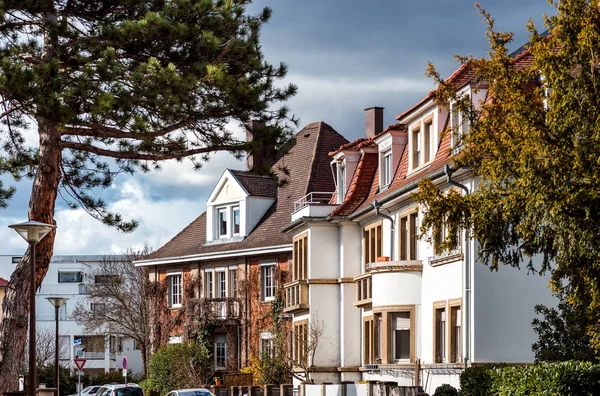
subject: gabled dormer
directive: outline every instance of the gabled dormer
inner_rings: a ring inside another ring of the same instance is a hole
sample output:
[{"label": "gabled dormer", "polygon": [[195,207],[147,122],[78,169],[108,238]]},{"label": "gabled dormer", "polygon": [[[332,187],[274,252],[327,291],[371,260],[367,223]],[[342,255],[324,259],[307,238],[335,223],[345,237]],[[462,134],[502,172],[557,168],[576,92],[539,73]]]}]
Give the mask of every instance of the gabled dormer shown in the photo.
[{"label": "gabled dormer", "polygon": [[361,156],[360,151],[351,148],[349,149],[341,150],[334,155],[331,163],[335,173],[336,187],[336,203],[341,204],[344,200],[347,191],[356,169]]},{"label": "gabled dormer", "polygon": [[[461,111],[455,102],[450,102],[450,107],[449,111],[450,117],[451,145],[452,151],[460,150],[461,141],[463,136],[469,131],[470,125],[468,112]],[[468,83],[458,91],[459,97],[467,99],[467,103],[475,110],[479,109],[486,98],[488,87],[488,83]]]},{"label": "gabled dormer", "polygon": [[233,242],[241,240],[250,234],[259,221],[276,200],[277,192],[277,181],[269,176],[258,175],[247,171],[239,171],[226,169],[208,199],[206,205],[206,243]]},{"label": "gabled dormer", "polygon": [[397,169],[408,139],[406,125],[402,124],[394,124],[387,128],[374,139],[377,146],[379,173],[379,191],[387,189],[393,180],[396,169]]}]

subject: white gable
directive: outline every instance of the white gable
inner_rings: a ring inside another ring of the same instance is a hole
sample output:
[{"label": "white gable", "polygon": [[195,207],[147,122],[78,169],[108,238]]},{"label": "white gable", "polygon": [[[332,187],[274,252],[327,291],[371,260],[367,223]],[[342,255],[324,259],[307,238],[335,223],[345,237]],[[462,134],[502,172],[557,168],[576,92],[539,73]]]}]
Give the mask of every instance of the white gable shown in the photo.
[{"label": "white gable", "polygon": [[207,206],[217,204],[224,203],[236,200],[244,199],[249,196],[245,189],[241,186],[234,176],[226,169],[213,190],[207,200]]}]

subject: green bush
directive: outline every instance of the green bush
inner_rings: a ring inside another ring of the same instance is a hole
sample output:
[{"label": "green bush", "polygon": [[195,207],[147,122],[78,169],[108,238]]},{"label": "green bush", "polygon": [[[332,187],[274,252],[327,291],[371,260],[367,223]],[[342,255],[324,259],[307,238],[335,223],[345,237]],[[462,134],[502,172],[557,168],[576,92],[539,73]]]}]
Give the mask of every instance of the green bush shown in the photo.
[{"label": "green bush", "polygon": [[190,343],[188,344],[175,344],[165,345],[158,350],[150,359],[149,364],[149,381],[145,384],[150,392],[155,392],[162,396],[175,389],[198,387],[206,383],[212,372],[213,363],[211,354],[209,350],[201,345]]},{"label": "green bush", "polygon": [[442,384],[441,386],[437,387],[434,393],[433,392],[433,396],[458,396],[459,394],[457,389],[452,386],[448,384]]},{"label": "green bush", "polygon": [[600,395],[600,366],[588,362],[569,361],[553,363],[542,363],[529,366],[496,366],[490,365],[470,368],[464,371],[460,379],[462,396],[483,396],[487,395],[508,396],[520,395],[539,396],[586,395]]}]

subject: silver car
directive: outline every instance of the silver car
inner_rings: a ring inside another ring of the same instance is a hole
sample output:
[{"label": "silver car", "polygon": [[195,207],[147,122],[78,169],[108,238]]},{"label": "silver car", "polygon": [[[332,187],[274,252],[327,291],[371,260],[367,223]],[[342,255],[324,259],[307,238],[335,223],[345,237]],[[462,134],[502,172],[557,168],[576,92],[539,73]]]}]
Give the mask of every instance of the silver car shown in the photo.
[{"label": "silver car", "polygon": [[215,395],[211,393],[209,389],[203,388],[194,388],[192,389],[183,389],[170,391],[166,396],[215,396]]},{"label": "silver car", "polygon": [[136,384],[131,383],[126,385],[124,384],[108,384],[101,387],[94,396],[144,396],[142,389]]}]

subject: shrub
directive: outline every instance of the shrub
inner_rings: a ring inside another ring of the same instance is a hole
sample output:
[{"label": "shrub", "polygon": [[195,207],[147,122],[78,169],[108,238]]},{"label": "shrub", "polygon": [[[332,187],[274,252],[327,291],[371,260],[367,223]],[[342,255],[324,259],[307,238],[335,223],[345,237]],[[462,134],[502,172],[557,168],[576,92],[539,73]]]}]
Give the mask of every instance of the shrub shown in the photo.
[{"label": "shrub", "polygon": [[433,394],[433,396],[458,396],[458,390],[452,386],[448,384],[443,384],[437,388]]},{"label": "shrub", "polygon": [[213,372],[212,368],[213,364],[210,351],[200,345],[191,343],[187,344],[172,344],[163,346],[150,358],[149,365],[149,380],[146,384],[150,392],[155,392],[161,395],[165,395],[171,390],[176,389],[198,387],[206,383]]},{"label": "shrub", "polygon": [[491,394],[491,390],[493,383],[493,370],[503,366],[491,365],[485,365],[483,366],[479,366],[468,368],[461,374],[460,379],[461,396],[486,396]]}]

